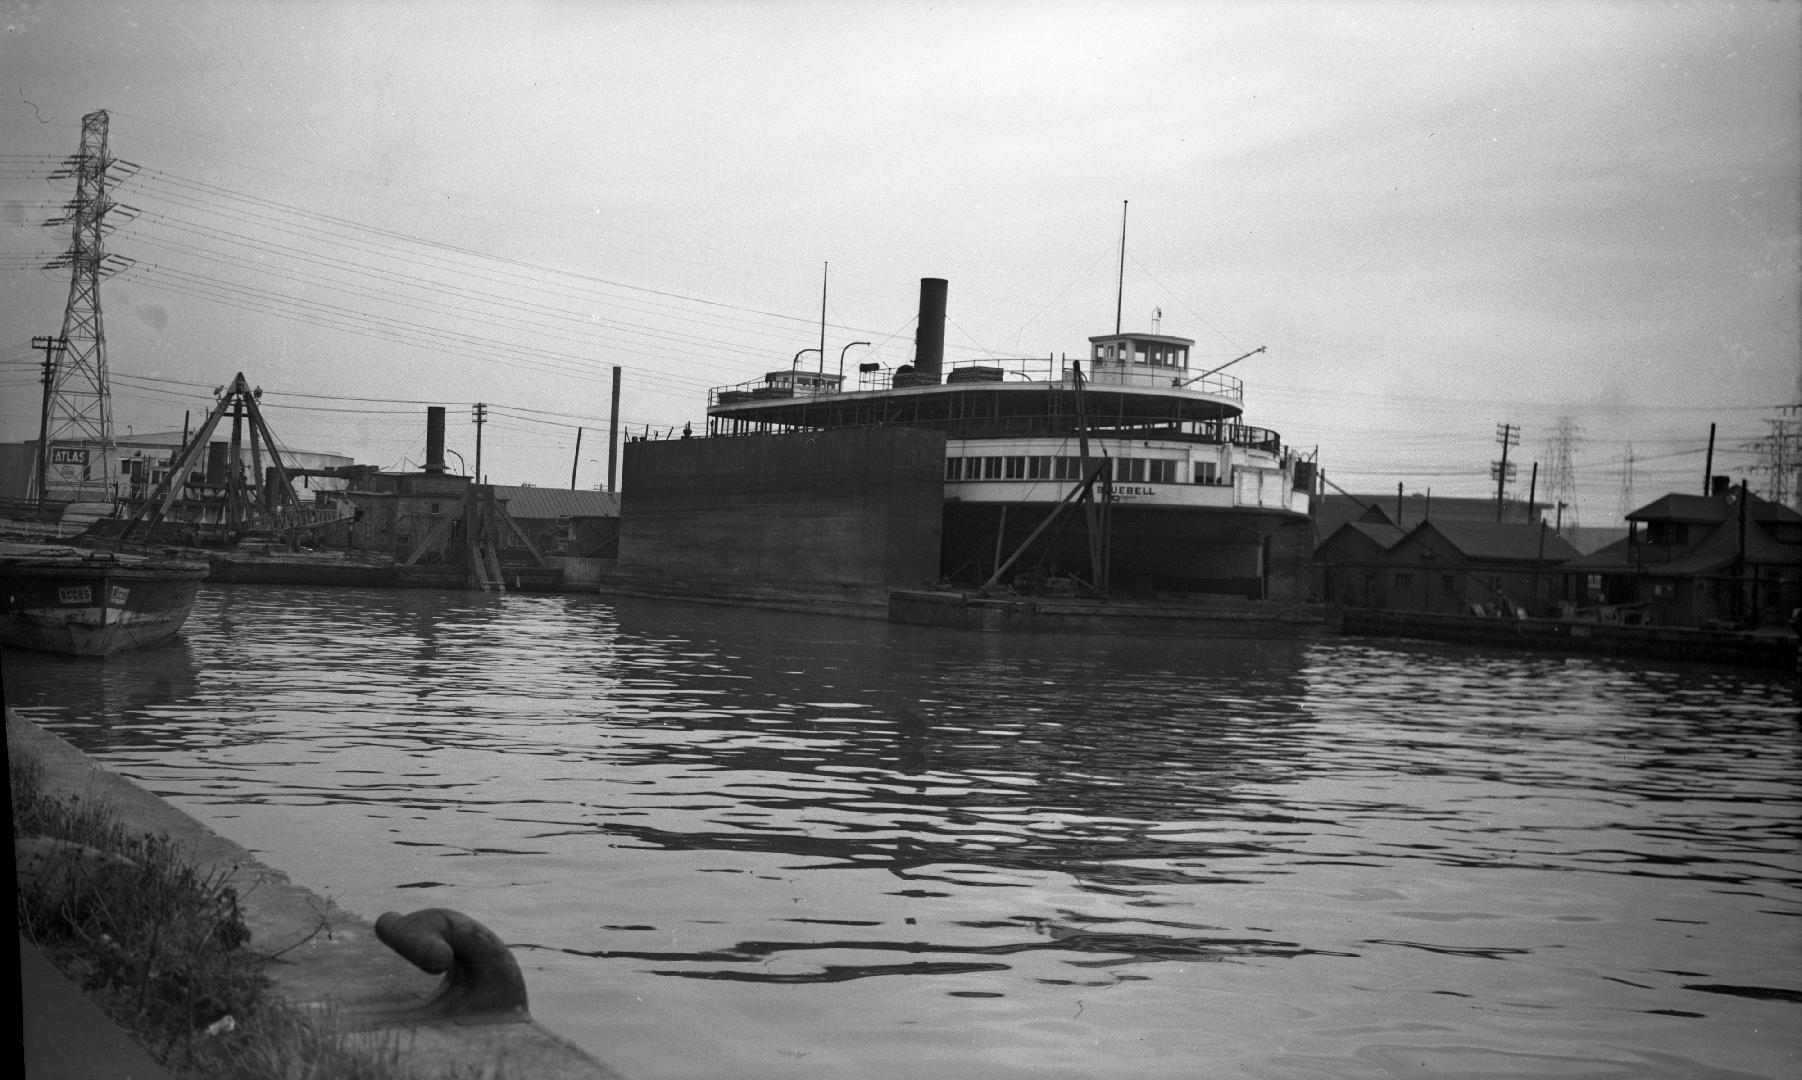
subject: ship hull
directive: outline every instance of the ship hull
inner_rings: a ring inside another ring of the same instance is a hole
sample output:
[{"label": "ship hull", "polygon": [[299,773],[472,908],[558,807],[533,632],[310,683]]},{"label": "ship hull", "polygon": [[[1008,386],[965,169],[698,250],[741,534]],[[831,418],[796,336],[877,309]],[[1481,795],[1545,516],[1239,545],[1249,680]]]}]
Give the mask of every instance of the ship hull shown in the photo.
[{"label": "ship hull", "polygon": [[[1269,594],[1269,538],[1280,529],[1306,524],[1307,515],[1275,508],[1185,508],[1115,505],[1109,509],[1105,539],[1111,591],[1144,594],[1235,596],[1261,600]],[[984,584],[998,566],[1014,558],[1002,575],[1002,584],[1026,585],[1073,576],[1091,581],[1091,550],[1083,507],[1034,502],[1008,506],[954,501],[945,506],[941,571],[945,581],[964,584]]]},{"label": "ship hull", "polygon": [[0,645],[88,657],[102,657],[168,640],[184,626],[207,570],[205,564],[52,548],[27,551],[0,551]]}]

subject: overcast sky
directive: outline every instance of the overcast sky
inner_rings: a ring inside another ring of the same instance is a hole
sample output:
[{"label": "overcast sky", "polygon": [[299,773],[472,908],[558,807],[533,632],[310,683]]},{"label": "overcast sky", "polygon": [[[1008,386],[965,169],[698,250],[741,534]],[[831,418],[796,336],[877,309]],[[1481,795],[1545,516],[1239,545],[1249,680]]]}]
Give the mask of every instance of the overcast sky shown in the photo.
[{"label": "overcast sky", "polygon": [[425,403],[451,405],[450,445],[474,465],[469,403],[490,402],[483,468],[493,482],[567,486],[582,426],[581,487],[603,482],[611,367],[624,368],[623,415],[634,430],[701,425],[708,387],[754,379],[817,344],[825,277],[827,369],[864,362],[908,363],[921,276],[948,278],[950,358],[1081,355],[1091,334],[1112,332],[1125,200],[1124,325],[1195,338],[1203,362],[1267,348],[1242,364],[1248,422],[1276,430],[1350,490],[1492,496],[1497,424],[1519,425],[1520,495],[1537,460],[1546,497],[1555,429],[1567,417],[1583,524],[1616,520],[1631,443],[1633,501],[1701,488],[1710,423],[1718,425],[1715,471],[1766,485],[1755,444],[1802,394],[1798,194],[1802,189],[1802,3],[1603,2],[761,3],[177,3],[63,1],[0,7],[0,441],[36,437],[35,336],[59,332],[69,279],[34,267],[69,244],[68,230],[40,228],[72,191],[47,175],[78,147],[82,114],[107,109],[112,153],[138,170],[119,184],[110,250],[133,264],[102,287],[118,433],[180,429],[237,370],[262,387],[271,425],[286,444],[395,468],[422,461]]}]

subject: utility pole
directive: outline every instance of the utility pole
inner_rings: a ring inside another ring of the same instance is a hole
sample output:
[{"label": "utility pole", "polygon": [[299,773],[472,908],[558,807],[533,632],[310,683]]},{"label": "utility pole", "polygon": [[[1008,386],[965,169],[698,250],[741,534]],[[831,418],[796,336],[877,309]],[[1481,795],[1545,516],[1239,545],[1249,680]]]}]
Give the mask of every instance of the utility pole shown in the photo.
[{"label": "utility pole", "polygon": [[41,510],[44,502],[49,455],[48,450],[48,429],[56,367],[55,357],[67,348],[67,339],[62,337],[37,336],[32,339],[32,347],[43,350],[45,354],[41,383],[43,387],[40,426],[40,435],[37,448],[37,467],[33,476],[37,508]]},{"label": "utility pole", "polygon": [[579,468],[583,428],[578,425],[575,446],[575,451],[572,463],[572,469],[570,485],[570,490],[574,491],[577,487],[577,474]]},{"label": "utility pole", "polygon": [[615,365],[612,370],[612,383],[607,474],[607,490],[610,494],[616,490],[617,462],[619,443],[620,402],[621,390],[621,368]]},{"label": "utility pole", "polygon": [[1618,503],[1618,516],[1623,520],[1637,508],[1634,504],[1634,479],[1635,463],[1634,448],[1632,442],[1627,442],[1624,447],[1622,467],[1621,487]]},{"label": "utility pole", "polygon": [[1714,455],[1716,428],[1716,424],[1711,422],[1705,462],[1704,478],[1702,494],[1707,496],[1712,494],[1712,466]]},{"label": "utility pole", "polygon": [[1510,446],[1519,444],[1520,428],[1516,425],[1504,423],[1497,426],[1497,440],[1502,446],[1500,462],[1492,462],[1491,475],[1497,482],[1496,509],[1496,519],[1498,523],[1502,521],[1506,483],[1515,477],[1515,469],[1508,463],[1508,453]]},{"label": "utility pole", "polygon": [[484,483],[482,468],[482,444],[483,426],[486,421],[487,404],[478,402],[473,407],[473,421],[476,426],[476,471],[475,483],[479,485]]}]

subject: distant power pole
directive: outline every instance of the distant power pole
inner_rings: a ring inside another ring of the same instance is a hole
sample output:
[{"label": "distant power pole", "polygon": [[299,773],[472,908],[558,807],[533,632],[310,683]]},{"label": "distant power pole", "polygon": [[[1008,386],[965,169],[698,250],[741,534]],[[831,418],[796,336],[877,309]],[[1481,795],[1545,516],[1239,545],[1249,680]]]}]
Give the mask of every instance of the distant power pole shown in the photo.
[{"label": "distant power pole", "polygon": [[1634,501],[1634,481],[1635,461],[1633,444],[1629,442],[1625,444],[1622,463],[1621,484],[1618,506],[1618,515],[1623,521],[1636,507]]},{"label": "distant power pole", "polygon": [[617,468],[617,458],[619,447],[619,439],[621,376],[621,367],[613,366],[612,372],[611,408],[609,432],[609,444],[607,462],[607,483],[606,490],[611,493],[616,491]]},{"label": "distant power pole", "polygon": [[473,421],[476,426],[476,452],[475,483],[479,485],[484,483],[482,468],[482,443],[483,426],[486,421],[487,404],[478,402],[472,407]]},{"label": "distant power pole", "polygon": [[[1550,462],[1547,503],[1568,507],[1571,528],[1578,527],[1579,521],[1573,460],[1575,449],[1581,442],[1580,430],[1573,418],[1566,416],[1557,420],[1548,439],[1547,454]],[[1563,524],[1562,512],[1559,516],[1560,528]]]},{"label": "distant power pole", "polygon": [[44,504],[49,457],[48,448],[48,428],[56,376],[56,356],[67,349],[67,339],[59,337],[37,336],[32,338],[32,347],[43,351],[45,355],[41,379],[42,395],[39,439],[35,455],[35,467],[29,482],[34,486],[31,492],[40,510]]},{"label": "distant power pole", "polygon": [[1505,498],[1505,485],[1515,478],[1516,468],[1508,462],[1508,452],[1510,447],[1519,444],[1520,430],[1517,425],[1504,423],[1497,426],[1497,440],[1502,446],[1501,460],[1491,463],[1491,475],[1497,482],[1496,507],[1496,519],[1498,523],[1502,521]]}]

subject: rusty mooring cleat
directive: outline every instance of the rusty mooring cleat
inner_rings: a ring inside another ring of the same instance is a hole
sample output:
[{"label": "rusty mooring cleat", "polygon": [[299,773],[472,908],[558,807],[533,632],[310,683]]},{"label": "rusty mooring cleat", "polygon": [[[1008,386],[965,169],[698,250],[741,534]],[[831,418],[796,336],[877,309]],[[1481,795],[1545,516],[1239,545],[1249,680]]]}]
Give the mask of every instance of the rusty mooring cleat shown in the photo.
[{"label": "rusty mooring cleat", "polygon": [[432,996],[411,1011],[416,1015],[468,1024],[530,1020],[524,979],[507,946],[484,925],[457,911],[435,907],[404,915],[391,911],[379,917],[374,925],[377,938],[423,971],[446,976]]}]

